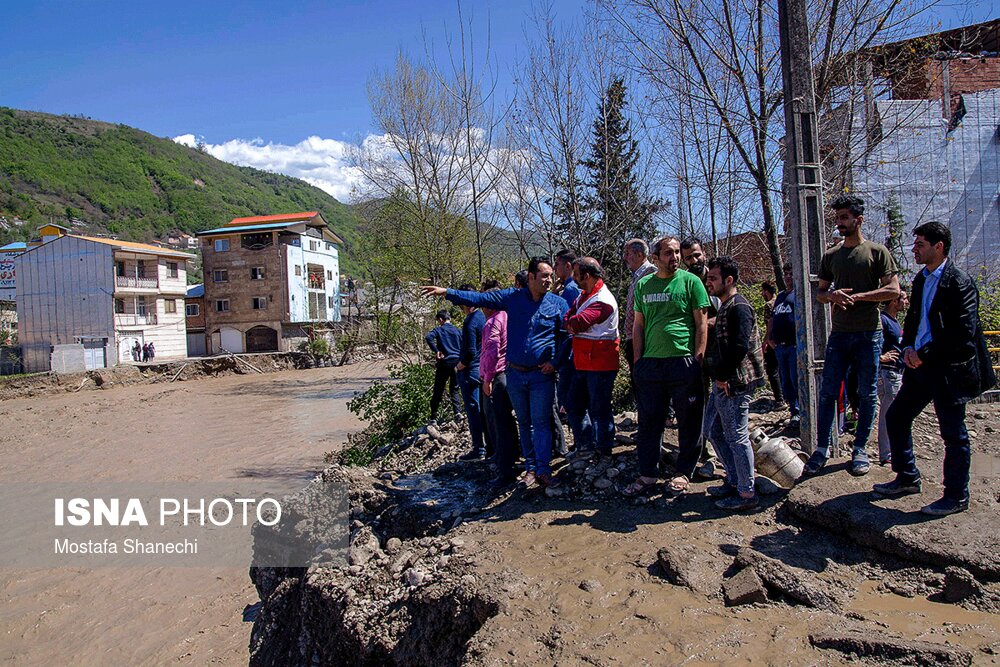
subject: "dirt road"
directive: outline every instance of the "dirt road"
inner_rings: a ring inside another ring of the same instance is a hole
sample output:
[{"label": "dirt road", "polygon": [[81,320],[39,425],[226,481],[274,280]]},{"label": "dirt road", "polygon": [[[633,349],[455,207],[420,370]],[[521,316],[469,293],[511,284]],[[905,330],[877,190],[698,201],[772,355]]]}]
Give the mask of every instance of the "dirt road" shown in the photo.
[{"label": "dirt road", "polygon": [[[0,482],[107,481],[213,482],[251,477],[302,486],[323,466],[323,454],[342,445],[347,435],[363,426],[345,409],[348,398],[386,375],[386,362],[366,362],[351,366],[119,388],[0,402]],[[243,620],[243,608],[258,601],[244,568],[77,569],[0,570],[0,660],[22,664],[246,664],[250,623]]]}]

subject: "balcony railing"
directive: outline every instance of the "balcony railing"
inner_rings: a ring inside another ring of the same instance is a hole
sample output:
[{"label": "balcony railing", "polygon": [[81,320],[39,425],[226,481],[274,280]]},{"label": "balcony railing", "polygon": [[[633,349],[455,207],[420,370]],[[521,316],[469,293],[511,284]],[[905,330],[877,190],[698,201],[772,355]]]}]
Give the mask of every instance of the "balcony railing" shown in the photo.
[{"label": "balcony railing", "polygon": [[147,278],[127,276],[120,275],[116,277],[116,285],[118,288],[135,289],[158,289],[158,278]]},{"label": "balcony railing", "polygon": [[154,313],[141,314],[131,313],[117,313],[115,316],[115,322],[116,326],[134,326],[153,325],[157,324],[157,315]]}]

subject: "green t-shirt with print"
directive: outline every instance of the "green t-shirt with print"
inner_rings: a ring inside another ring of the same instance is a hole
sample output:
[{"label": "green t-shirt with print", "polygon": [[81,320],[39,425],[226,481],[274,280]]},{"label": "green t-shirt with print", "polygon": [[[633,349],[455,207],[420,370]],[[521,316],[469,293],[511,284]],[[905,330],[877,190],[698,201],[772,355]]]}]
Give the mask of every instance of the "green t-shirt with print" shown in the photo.
[{"label": "green t-shirt with print", "polygon": [[[897,268],[886,246],[864,239],[858,246],[847,247],[841,242],[825,251],[822,257],[818,274],[820,279],[833,283],[833,289],[850,288],[853,294],[872,291],[880,287],[882,279],[897,274]],[[832,307],[832,332],[871,332],[881,329],[880,315],[877,302],[858,302],[845,309]]]},{"label": "green t-shirt with print", "polygon": [[695,333],[693,310],[708,308],[710,301],[702,281],[692,273],[681,269],[668,279],[660,278],[654,273],[640,279],[635,289],[634,306],[635,313],[641,313],[644,319],[644,346],[643,357],[660,358],[673,358],[694,355]]}]

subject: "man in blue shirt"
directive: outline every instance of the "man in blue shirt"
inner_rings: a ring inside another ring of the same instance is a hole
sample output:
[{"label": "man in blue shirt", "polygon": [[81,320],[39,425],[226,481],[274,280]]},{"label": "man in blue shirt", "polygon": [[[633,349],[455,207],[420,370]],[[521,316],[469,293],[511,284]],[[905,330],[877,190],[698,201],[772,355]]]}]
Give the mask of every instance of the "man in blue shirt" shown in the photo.
[{"label": "man in blue shirt", "polygon": [[528,487],[554,485],[551,473],[552,443],[552,408],[555,390],[555,365],[566,339],[562,320],[569,307],[563,299],[550,292],[553,274],[552,264],[547,258],[535,257],[528,262],[528,288],[513,288],[483,293],[450,289],[436,286],[421,287],[422,294],[429,297],[444,297],[455,304],[505,310],[508,314],[507,359],[508,391],[517,418],[527,472],[522,482]]},{"label": "man in blue shirt", "polygon": [[[557,376],[555,416],[556,420],[554,445],[559,454],[565,455],[568,451],[561,425],[560,415],[571,415],[577,403],[586,403],[586,397],[573,394],[575,369],[572,353],[572,346],[567,344],[557,366]],[[571,310],[582,292],[573,275],[574,265],[578,258],[576,254],[571,250],[564,249],[556,254],[554,270],[560,284],[556,291],[566,302]],[[573,429],[574,445],[577,452],[595,449],[595,442],[593,429],[588,412],[584,410],[582,419],[569,420]]]},{"label": "man in blue shirt", "polygon": [[897,476],[892,482],[874,485],[873,492],[884,497],[895,497],[922,492],[922,485],[913,450],[912,427],[915,420],[928,404],[933,402],[945,448],[943,467],[943,497],[921,509],[924,514],[942,516],[968,509],[971,448],[965,422],[966,404],[996,383],[991,360],[979,322],[979,294],[972,278],[947,259],[951,244],[951,230],[941,222],[927,222],[915,228],[913,250],[915,261],[925,267],[913,280],[911,306],[905,318],[901,343],[905,368],[901,387],[886,415],[892,467]]},{"label": "man in blue shirt", "polygon": [[[471,450],[459,458],[463,460],[482,460],[485,455],[483,425],[480,396],[481,382],[479,372],[479,364],[482,342],[482,335],[485,324],[485,317],[481,310],[472,306],[460,305],[465,317],[462,329],[462,346],[456,371],[464,403],[472,444]],[[459,288],[463,291],[476,291],[474,285],[466,284]]]},{"label": "man in blue shirt", "polygon": [[447,383],[456,421],[460,419],[462,412],[456,369],[461,352],[462,334],[451,322],[450,313],[442,308],[436,315],[438,326],[428,333],[425,340],[436,357],[435,374],[431,402],[431,423],[436,423],[438,410]]}]

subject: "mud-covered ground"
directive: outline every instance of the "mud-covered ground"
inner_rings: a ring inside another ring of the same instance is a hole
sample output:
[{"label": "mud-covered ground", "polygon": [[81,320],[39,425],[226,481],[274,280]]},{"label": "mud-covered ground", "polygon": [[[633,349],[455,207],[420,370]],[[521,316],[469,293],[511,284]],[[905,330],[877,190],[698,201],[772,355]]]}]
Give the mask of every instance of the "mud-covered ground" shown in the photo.
[{"label": "mud-covered ground", "polygon": [[[995,576],[971,576],[967,570],[897,557],[791,513],[786,492],[771,487],[760,511],[730,516],[716,509],[703,490],[713,482],[697,482],[680,498],[657,494],[642,500],[624,499],[617,490],[635,475],[635,457],[625,429],[611,462],[561,466],[561,490],[488,489],[489,464],[453,462],[467,444],[460,430],[447,427],[409,437],[398,451],[366,469],[330,469],[327,474],[350,485],[355,508],[354,545],[344,568],[316,568],[266,602],[251,651],[252,664],[314,663],[424,664],[432,653],[440,664],[507,665],[848,664],[860,653],[872,664],[997,664],[1000,660],[1000,587]],[[915,430],[927,490],[905,511],[872,498],[863,488],[892,476],[879,466],[863,481],[850,477],[836,459],[820,482],[901,519],[901,525],[948,532],[979,529],[995,547],[999,529],[997,404],[969,406],[969,427],[976,431],[972,509],[965,514],[923,523],[912,509],[937,497],[942,447],[931,415],[922,416]],[[784,417],[764,399],[756,403],[755,425],[786,435]],[[945,545],[961,563],[970,545]],[[668,446],[677,432],[667,431]]]}]

